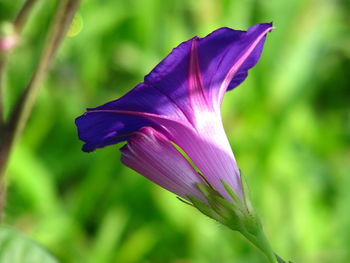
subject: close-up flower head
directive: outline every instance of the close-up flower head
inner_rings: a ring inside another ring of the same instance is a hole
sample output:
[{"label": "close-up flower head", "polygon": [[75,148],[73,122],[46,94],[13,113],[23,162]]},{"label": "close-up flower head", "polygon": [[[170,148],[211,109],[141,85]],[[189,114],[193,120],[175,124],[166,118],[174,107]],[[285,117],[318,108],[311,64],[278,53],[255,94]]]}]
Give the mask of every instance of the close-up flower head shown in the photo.
[{"label": "close-up flower head", "polygon": [[[196,188],[195,183],[205,180],[211,184],[223,197],[230,199],[220,180],[225,181],[236,193],[239,197],[243,197],[241,181],[237,164],[224,130],[221,117],[220,109],[225,93],[239,85],[248,76],[248,70],[254,66],[260,58],[267,33],[272,30],[272,23],[254,25],[247,31],[240,31],[227,28],[220,28],[203,38],[195,37],[179,45],[146,76],[143,83],[138,84],[135,88],[119,99],[105,104],[96,108],[90,109],[76,120],[80,139],[85,142],[83,150],[89,152],[104,146],[125,141],[129,142],[121,149],[123,163],[167,189],[185,198],[189,194],[194,193]],[[190,172],[187,166],[191,166],[172,143],[181,148],[199,169],[201,176],[193,168]],[[188,192],[181,190],[183,183],[194,190]],[[174,187],[179,190],[174,192]]]},{"label": "close-up flower head", "polygon": [[350,263],[348,223],[350,219],[349,138],[349,57],[348,16],[350,7],[342,1],[321,0],[261,1],[218,0],[160,1],[156,0],[96,1],[68,0],[0,0],[0,263],[56,263],[60,262],[113,263],[292,263]]}]

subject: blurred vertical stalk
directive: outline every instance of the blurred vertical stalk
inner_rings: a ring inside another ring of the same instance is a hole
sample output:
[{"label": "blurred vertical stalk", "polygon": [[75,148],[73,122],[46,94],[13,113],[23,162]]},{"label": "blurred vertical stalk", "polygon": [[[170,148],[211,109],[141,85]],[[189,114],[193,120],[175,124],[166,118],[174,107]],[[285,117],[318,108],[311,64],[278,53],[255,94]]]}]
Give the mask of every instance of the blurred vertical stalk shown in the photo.
[{"label": "blurred vertical stalk", "polygon": [[[9,153],[11,147],[5,146],[7,139],[7,124],[5,120],[4,109],[4,81],[7,63],[10,50],[6,50],[0,53],[0,219],[1,221],[4,203],[6,192],[6,184],[4,176]],[[23,30],[34,7],[38,0],[26,0],[17,15],[13,23],[14,33],[19,39]]]},{"label": "blurred vertical stalk", "polygon": [[[40,56],[38,64],[26,88],[21,95],[14,107],[8,119],[2,126],[0,142],[0,216],[1,218],[5,200],[5,177],[6,166],[14,144],[20,136],[26,124],[35,103],[41,83],[56,52],[63,38],[73,19],[75,13],[80,3],[80,0],[60,0],[56,9],[55,14],[47,39]],[[24,5],[16,20],[21,29],[25,23],[28,16],[28,12],[23,10],[28,5],[32,6],[36,0],[28,0]],[[23,17],[20,16],[21,12]]]},{"label": "blurred vertical stalk", "polygon": [[[39,1],[37,0],[26,0],[25,2],[18,13],[13,23],[13,26],[15,31],[14,33],[19,37],[22,33],[23,29],[26,24],[35,4]],[[7,59],[9,51],[5,51],[0,56],[0,135],[3,135],[2,130],[5,121],[4,110],[4,93],[3,91],[4,77],[6,69]]]},{"label": "blurred vertical stalk", "polygon": [[3,87],[2,83],[4,82],[4,77],[6,65],[6,55],[0,55],[0,138],[4,137],[3,136],[4,117],[4,101],[3,103],[4,99],[3,97],[4,95]]}]

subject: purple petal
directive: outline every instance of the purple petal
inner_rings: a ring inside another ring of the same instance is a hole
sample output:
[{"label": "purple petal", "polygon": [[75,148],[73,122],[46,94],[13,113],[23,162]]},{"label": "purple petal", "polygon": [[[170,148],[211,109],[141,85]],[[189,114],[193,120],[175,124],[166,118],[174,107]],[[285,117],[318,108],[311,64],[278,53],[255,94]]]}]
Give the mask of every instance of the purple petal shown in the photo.
[{"label": "purple petal", "polygon": [[[193,118],[193,100],[206,101],[202,97],[202,89],[206,90],[207,98],[211,103],[218,104],[214,107],[220,106],[223,96],[226,90],[230,90],[239,85],[246,77],[248,73],[247,71],[257,63],[261,54],[267,32],[272,31],[272,24],[268,23],[255,25],[247,31],[240,31],[227,28],[221,28],[215,31],[203,38],[195,37],[182,43],[177,47],[145,77],[145,82],[161,91],[177,104],[191,122]],[[194,86],[193,80],[197,81]],[[197,105],[204,105],[199,103]]]},{"label": "purple petal", "polygon": [[188,120],[192,120],[192,111],[190,101],[188,85],[189,63],[190,62],[189,58],[191,47],[192,38],[189,40],[184,42],[172,50],[172,52],[155,67],[149,74],[145,76],[144,81],[147,85],[151,86],[158,90],[163,94],[168,97],[170,101],[177,105],[182,111]]},{"label": "purple petal", "polygon": [[188,199],[186,195],[191,195],[205,202],[206,202],[205,198],[201,193],[196,186],[196,183],[206,184],[205,183],[191,165],[165,136],[150,127],[144,127],[129,139],[128,144],[121,148],[122,156],[121,161],[127,166],[164,188],[186,199]]},{"label": "purple petal", "polygon": [[206,37],[198,40],[198,55],[200,62],[201,71],[204,85],[207,90],[209,99],[214,103],[216,107],[220,107],[224,94],[228,90],[230,90],[239,85],[247,76],[247,71],[257,63],[261,55],[265,39],[267,33],[272,30],[272,24],[269,23],[255,25],[247,31],[239,31],[226,28],[222,28],[215,31]]},{"label": "purple petal", "polygon": [[[122,121],[128,122],[129,117],[130,121],[139,118],[152,124],[160,132],[168,137],[172,141],[182,148],[215,189],[222,194],[225,198],[230,199],[220,180],[223,180],[231,186],[241,198],[243,194],[238,168],[229,143],[225,134],[220,117],[213,112],[202,113],[202,120],[198,122],[200,131],[195,130],[189,123],[153,114],[149,114],[140,112],[109,110],[99,110],[101,111],[91,112],[85,116],[93,115],[97,118],[99,114],[103,122],[107,116],[112,117],[114,115]],[[91,143],[87,143],[84,147],[84,150],[89,150]],[[124,129],[131,129],[136,127],[125,126]],[[104,140],[104,143],[110,144],[114,142]],[[96,147],[101,147],[97,144],[92,144]],[[117,136],[112,134],[112,139]],[[96,131],[101,130],[97,126]],[[130,134],[124,136],[128,136],[130,142]],[[94,130],[95,126],[90,128]],[[111,121],[111,125],[115,122]]]},{"label": "purple petal", "polygon": [[[145,82],[138,85],[128,93],[119,99],[93,109],[89,109],[87,113],[77,118],[76,122],[80,139],[86,142],[83,148],[84,151],[92,151],[97,148],[116,143],[128,139],[131,133],[145,126],[161,127],[157,124],[144,117],[141,113],[154,114],[190,123],[195,127],[203,111],[215,111],[219,114],[219,108],[225,89],[231,89],[241,83],[247,75],[247,70],[256,64],[261,53],[266,33],[271,29],[271,24],[260,24],[253,27],[246,32],[223,28],[217,30],[204,38],[195,37],[181,44],[176,48],[145,77]],[[128,117],[124,114],[117,114],[117,111],[139,112],[138,116]],[[110,111],[115,111],[112,115]]]},{"label": "purple petal", "polygon": [[[156,115],[164,115],[176,119],[186,119],[180,109],[164,95],[157,90],[142,83],[119,99],[100,106],[96,108],[88,109],[88,112],[76,119],[76,124],[78,128],[78,134],[80,139],[87,143],[83,146],[83,150],[89,152],[101,147],[117,143],[128,139],[132,132],[136,131],[145,126],[156,126],[158,125],[143,116],[143,112]],[[131,112],[127,115],[125,112]]]},{"label": "purple petal", "polygon": [[80,140],[87,142],[83,146],[83,151],[88,152],[94,151],[96,148],[100,148],[105,146],[115,144],[127,140],[135,130],[137,130],[145,126],[149,126],[153,124],[150,120],[143,118],[139,116],[131,116],[123,114],[117,114],[113,112],[100,112],[96,113],[91,113],[81,116],[76,119],[76,124],[79,128],[78,129],[78,133]]}]

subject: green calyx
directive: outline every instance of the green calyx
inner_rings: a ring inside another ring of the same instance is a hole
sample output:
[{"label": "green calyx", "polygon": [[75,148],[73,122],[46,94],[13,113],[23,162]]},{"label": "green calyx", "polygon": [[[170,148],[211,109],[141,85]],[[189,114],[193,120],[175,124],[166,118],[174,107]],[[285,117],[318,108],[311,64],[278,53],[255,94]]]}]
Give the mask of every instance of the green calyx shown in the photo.
[{"label": "green calyx", "polygon": [[204,214],[213,219],[225,225],[233,230],[241,232],[250,233],[254,235],[258,230],[261,226],[260,222],[257,217],[250,204],[249,200],[244,196],[243,201],[225,181],[221,181],[225,189],[232,200],[227,200],[218,192],[211,186],[199,183],[196,184],[198,188],[206,198],[208,202],[205,203],[194,197],[189,195],[187,196],[192,203],[194,207],[195,207]]},{"label": "green calyx", "polygon": [[243,196],[239,197],[231,187],[226,182],[222,181],[221,182],[230,198],[226,198],[209,184],[196,183],[197,187],[205,197],[207,202],[204,202],[195,197],[188,195],[187,197],[190,201],[192,206],[196,207],[201,212],[207,216],[217,221],[235,231],[238,231],[260,250],[264,253],[270,263],[281,263],[285,262],[275,255],[268,242],[263,231],[262,225],[250,202],[248,194],[247,185],[241,175],[241,180]]}]

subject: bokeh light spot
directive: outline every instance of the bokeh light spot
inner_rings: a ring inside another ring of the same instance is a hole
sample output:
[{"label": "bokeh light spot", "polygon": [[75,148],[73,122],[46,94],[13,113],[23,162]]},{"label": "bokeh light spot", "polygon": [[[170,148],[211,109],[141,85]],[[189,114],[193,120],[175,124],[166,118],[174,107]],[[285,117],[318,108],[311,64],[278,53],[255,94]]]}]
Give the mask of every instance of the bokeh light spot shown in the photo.
[{"label": "bokeh light spot", "polygon": [[78,35],[82,30],[84,25],[82,16],[78,13],[77,13],[74,18],[70,27],[67,33],[68,38],[69,37],[73,37]]}]

